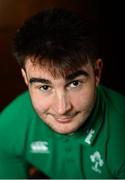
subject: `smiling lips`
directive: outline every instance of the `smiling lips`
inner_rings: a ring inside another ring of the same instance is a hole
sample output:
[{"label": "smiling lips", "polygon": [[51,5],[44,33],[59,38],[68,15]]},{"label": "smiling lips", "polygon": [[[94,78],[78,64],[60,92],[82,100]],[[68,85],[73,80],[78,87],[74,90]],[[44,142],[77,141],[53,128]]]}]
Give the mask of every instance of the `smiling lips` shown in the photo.
[{"label": "smiling lips", "polygon": [[59,122],[60,123],[68,123],[72,121],[72,119],[79,113],[75,113],[75,114],[69,116],[61,117],[53,116],[55,120]]},{"label": "smiling lips", "polygon": [[60,123],[67,123],[71,122],[72,118],[62,118],[64,119],[60,118],[56,119],[58,118],[54,119]]}]

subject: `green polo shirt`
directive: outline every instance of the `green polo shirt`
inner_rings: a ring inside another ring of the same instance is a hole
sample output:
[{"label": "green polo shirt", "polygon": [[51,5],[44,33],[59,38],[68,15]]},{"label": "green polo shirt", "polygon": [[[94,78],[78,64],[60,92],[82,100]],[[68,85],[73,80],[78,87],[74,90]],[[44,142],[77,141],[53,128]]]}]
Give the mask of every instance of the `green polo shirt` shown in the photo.
[{"label": "green polo shirt", "polygon": [[28,91],[24,93],[15,99],[0,115],[0,178],[10,178],[12,179],[27,178],[27,171],[29,163],[45,174],[51,179],[111,179],[116,178],[121,179],[125,178],[125,97],[113,91],[102,86],[97,87],[97,98],[95,106],[92,112],[84,125],[75,134],[63,135],[57,133],[52,130],[38,117],[33,108],[31,102]]}]

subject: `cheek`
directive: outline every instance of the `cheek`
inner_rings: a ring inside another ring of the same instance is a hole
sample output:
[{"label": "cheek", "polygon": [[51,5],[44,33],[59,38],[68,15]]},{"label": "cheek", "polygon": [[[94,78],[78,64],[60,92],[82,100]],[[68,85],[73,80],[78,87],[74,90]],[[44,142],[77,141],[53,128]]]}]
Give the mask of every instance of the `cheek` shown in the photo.
[{"label": "cheek", "polygon": [[45,109],[44,105],[40,99],[36,99],[32,98],[32,103],[34,107],[37,112],[42,113],[46,110]]},{"label": "cheek", "polygon": [[49,104],[48,100],[41,96],[39,95],[41,94],[39,94],[35,92],[35,93],[31,91],[30,92],[30,93],[32,104],[34,108],[38,114],[41,114],[48,110],[49,106]]},{"label": "cheek", "polygon": [[96,97],[95,92],[95,88],[94,90],[92,86],[92,90],[91,88],[87,89],[85,89],[81,92],[79,94],[75,99],[74,97],[73,104],[75,108],[76,109],[81,110],[85,109],[83,110],[91,109],[91,108],[93,105],[95,101],[95,95]]}]

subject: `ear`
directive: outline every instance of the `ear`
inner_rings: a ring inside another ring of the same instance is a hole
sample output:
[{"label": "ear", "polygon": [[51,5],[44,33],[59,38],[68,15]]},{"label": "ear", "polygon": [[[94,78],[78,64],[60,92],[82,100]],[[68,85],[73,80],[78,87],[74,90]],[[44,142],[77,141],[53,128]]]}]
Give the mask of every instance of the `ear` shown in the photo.
[{"label": "ear", "polygon": [[22,67],[21,72],[21,73],[23,77],[25,83],[28,87],[28,81],[26,73],[26,72]]},{"label": "ear", "polygon": [[100,83],[101,75],[103,66],[103,62],[102,59],[97,59],[95,63],[95,69],[94,67],[96,81],[96,86]]}]

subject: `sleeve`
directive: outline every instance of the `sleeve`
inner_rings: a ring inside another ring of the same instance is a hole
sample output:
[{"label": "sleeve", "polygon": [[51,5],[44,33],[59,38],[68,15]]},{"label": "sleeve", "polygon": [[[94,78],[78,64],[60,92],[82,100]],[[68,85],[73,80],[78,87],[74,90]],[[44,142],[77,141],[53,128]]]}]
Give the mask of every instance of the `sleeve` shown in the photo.
[{"label": "sleeve", "polygon": [[16,159],[6,158],[5,155],[2,157],[0,157],[0,179],[26,179],[28,176],[26,170],[25,164],[24,164],[18,160]]},{"label": "sleeve", "polygon": [[18,179],[27,178],[27,163],[25,160],[24,154],[24,150],[25,146],[24,147],[25,135],[25,131],[24,127],[27,126],[23,123],[22,122],[24,118],[20,113],[21,103],[20,104],[16,101],[14,101],[3,110],[0,114],[0,179]]},{"label": "sleeve", "polygon": [[116,178],[121,179],[125,179],[125,114],[118,115],[120,116],[115,115],[110,123],[110,129],[108,151],[108,157],[109,161],[110,169],[115,179]]},{"label": "sleeve", "polygon": [[[3,127],[2,120],[0,117],[0,179],[12,179],[17,178],[15,179],[26,178],[27,176],[26,167],[26,163],[21,160],[18,155],[16,157],[16,153],[14,156],[14,152],[11,140],[10,139],[13,136],[4,128]],[[9,137],[10,135],[10,138]]]}]

